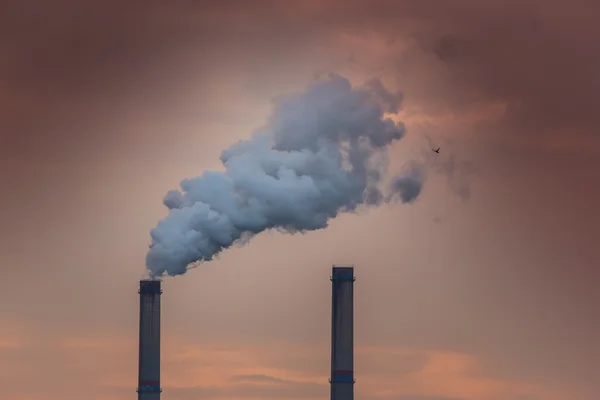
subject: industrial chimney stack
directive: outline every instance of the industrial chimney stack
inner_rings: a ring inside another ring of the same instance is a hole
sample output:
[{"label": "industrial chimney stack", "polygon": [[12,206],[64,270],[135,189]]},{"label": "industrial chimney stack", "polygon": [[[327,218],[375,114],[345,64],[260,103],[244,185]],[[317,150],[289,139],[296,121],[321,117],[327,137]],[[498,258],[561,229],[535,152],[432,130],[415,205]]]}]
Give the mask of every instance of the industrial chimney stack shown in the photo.
[{"label": "industrial chimney stack", "polygon": [[332,283],[332,333],[331,356],[331,400],[353,400],[354,396],[354,368],[353,345],[353,284],[355,279],[353,273],[354,267],[339,267],[333,266],[331,279]]},{"label": "industrial chimney stack", "polygon": [[139,344],[139,363],[138,386],[137,390],[138,394],[138,400],[160,400],[160,395],[162,390],[160,386],[160,297],[162,292],[161,287],[161,281],[157,280],[141,280],[139,289],[140,299]]}]

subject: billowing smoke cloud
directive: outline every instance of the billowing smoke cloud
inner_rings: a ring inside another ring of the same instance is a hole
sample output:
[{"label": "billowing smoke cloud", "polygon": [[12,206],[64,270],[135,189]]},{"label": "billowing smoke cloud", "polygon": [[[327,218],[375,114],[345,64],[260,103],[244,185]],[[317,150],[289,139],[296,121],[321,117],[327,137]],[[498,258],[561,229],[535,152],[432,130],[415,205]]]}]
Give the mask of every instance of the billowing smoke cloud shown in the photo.
[{"label": "billowing smoke cloud", "polygon": [[225,168],[224,172],[208,171],[197,177],[182,181],[180,190],[169,191],[163,202],[171,211],[151,232],[152,242],[145,262],[152,276],[184,274],[191,264],[210,260],[223,249],[268,229],[277,229],[291,233],[325,228],[340,212],[351,212],[362,206],[375,206],[387,201],[413,202],[421,191],[423,176],[419,167],[414,165],[396,179],[384,192],[381,188],[387,167],[387,147],[405,135],[404,125],[383,116],[387,113],[398,113],[402,97],[388,92],[378,80],[359,87],[353,87],[347,79],[337,75],[331,75],[309,86],[305,92],[278,99],[266,126],[256,131],[250,140],[238,142],[224,151],[220,158]]}]

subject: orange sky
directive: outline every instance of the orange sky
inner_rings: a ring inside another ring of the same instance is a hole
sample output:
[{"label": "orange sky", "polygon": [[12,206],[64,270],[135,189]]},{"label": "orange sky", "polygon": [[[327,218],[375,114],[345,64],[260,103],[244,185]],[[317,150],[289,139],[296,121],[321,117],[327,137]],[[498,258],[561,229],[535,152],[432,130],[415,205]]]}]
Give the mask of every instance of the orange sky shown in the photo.
[{"label": "orange sky", "polygon": [[436,173],[429,175],[421,198],[413,205],[383,208],[337,218],[328,229],[303,235],[261,234],[246,247],[227,250],[219,259],[163,283],[163,398],[171,400],[206,399],[321,399],[329,396],[330,266],[334,263],[355,263],[356,397],[373,400],[597,400],[600,394],[597,372],[600,330],[597,315],[599,273],[595,238],[600,236],[599,140],[598,9],[589,1],[556,2],[497,0],[403,1],[235,2],[118,2],[5,0],[0,17],[0,174],[4,191],[0,211],[0,264],[3,274],[0,308],[0,380],[3,400],[122,400],[135,396],[137,369],[138,280],[143,277],[149,231],[166,213],[161,198],[182,179],[219,166],[221,150],[264,123],[273,97],[305,87],[320,72],[335,71],[358,83],[375,76],[406,97],[400,117],[407,123],[408,136],[391,149],[391,169],[398,170],[408,160],[428,155],[430,141],[443,149]]}]

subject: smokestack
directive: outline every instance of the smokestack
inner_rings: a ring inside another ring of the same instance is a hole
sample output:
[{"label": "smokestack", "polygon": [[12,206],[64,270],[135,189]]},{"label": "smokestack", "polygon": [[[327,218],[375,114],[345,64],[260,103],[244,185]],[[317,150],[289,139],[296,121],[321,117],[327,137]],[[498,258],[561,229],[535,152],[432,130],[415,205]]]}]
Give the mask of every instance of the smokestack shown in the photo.
[{"label": "smokestack", "polygon": [[342,267],[333,266],[331,279],[332,283],[332,333],[331,356],[331,400],[353,400],[354,396],[354,369],[353,346],[353,283],[355,279],[353,274],[354,266]]},{"label": "smokestack", "polygon": [[162,390],[160,386],[160,308],[161,282],[158,280],[141,280],[139,289],[140,299],[139,353],[138,400],[159,400]]}]

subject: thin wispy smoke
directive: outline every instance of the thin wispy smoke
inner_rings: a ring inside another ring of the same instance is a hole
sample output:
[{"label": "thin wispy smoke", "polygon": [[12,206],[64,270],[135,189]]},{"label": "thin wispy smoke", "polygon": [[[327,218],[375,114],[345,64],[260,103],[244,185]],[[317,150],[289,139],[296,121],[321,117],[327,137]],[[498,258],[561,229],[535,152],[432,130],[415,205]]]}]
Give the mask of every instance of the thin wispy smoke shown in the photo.
[{"label": "thin wispy smoke", "polygon": [[415,162],[411,162],[406,169],[405,172],[395,178],[392,183],[392,190],[390,194],[390,199],[399,198],[404,203],[414,202],[420,194],[422,189],[422,184],[425,179],[425,170],[423,165]]},{"label": "thin wispy smoke", "polygon": [[[449,188],[465,202],[471,197],[471,180],[473,176],[477,174],[477,170],[473,162],[461,159],[449,146],[441,145],[426,134],[422,135],[428,143],[429,148],[423,150],[423,169],[429,170],[442,175],[446,178]],[[440,153],[433,153],[431,149],[435,149],[440,147]],[[449,140],[447,138],[444,143],[449,144]]]},{"label": "thin wispy smoke", "polygon": [[353,212],[362,206],[376,206],[385,202],[413,202],[420,194],[424,176],[418,165],[412,165],[384,191],[381,186],[387,167],[387,148],[394,142],[405,136],[404,124],[384,117],[385,113],[398,113],[402,95],[390,93],[376,80],[355,88],[346,78],[333,74],[311,84],[304,92],[279,98],[265,126],[255,132],[250,140],[240,141],[223,151],[220,158],[225,168],[224,172],[206,171],[201,176],[181,181],[181,189],[168,192],[163,202],[171,211],[151,232],[152,240],[146,261],[151,276],[184,274],[191,264],[210,260],[221,251],[269,228],[291,233],[321,229],[341,212]]}]

